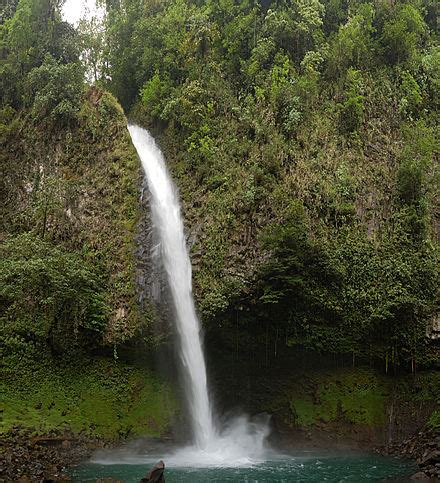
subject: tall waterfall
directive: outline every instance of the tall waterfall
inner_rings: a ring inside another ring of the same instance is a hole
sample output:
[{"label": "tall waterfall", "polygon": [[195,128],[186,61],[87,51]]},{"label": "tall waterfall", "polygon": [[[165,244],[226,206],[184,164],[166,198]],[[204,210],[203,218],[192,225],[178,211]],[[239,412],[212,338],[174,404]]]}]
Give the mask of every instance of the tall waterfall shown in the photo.
[{"label": "tall waterfall", "polygon": [[184,231],[177,192],[166,167],[164,158],[151,135],[145,130],[137,126],[129,125],[129,131],[145,172],[151,197],[151,208],[153,225],[158,232],[163,262],[174,305],[181,358],[185,374],[185,388],[196,445],[200,448],[206,448],[215,437],[215,431],[208,391],[206,369],[200,334],[200,326],[196,313],[192,293],[192,271],[185,240]]},{"label": "tall waterfall", "polygon": [[180,466],[191,465],[204,466],[241,466],[261,461],[267,454],[265,440],[269,432],[267,416],[253,421],[243,415],[225,421],[220,431],[214,426],[212,409],[208,393],[206,368],[200,335],[200,326],[196,313],[192,293],[192,271],[186,244],[177,191],[166,168],[164,157],[151,136],[146,130],[134,125],[128,125],[129,131],[145,172],[151,197],[152,220],[159,237],[162,258],[171,292],[175,311],[180,354],[185,378],[185,390],[189,408],[195,442],[195,446],[185,447],[167,459],[168,463]]}]

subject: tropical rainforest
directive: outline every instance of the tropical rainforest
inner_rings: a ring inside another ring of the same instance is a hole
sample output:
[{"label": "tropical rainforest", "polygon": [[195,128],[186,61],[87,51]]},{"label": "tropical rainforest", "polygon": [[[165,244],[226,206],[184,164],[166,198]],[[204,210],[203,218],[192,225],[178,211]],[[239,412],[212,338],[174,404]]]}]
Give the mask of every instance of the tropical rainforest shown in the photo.
[{"label": "tropical rainforest", "polygon": [[2,430],[69,431],[111,439],[143,434],[165,435],[181,416],[180,394],[167,354],[172,354],[173,331],[169,315],[152,291],[148,203],[140,203],[143,176],[126,128],[127,118],[149,129],[159,142],[180,193],[193,269],[193,290],[204,328],[208,368],[219,407],[241,404],[248,410],[271,412],[281,427],[339,430],[345,424],[377,428],[400,416],[399,429],[439,428],[439,234],[439,135],[440,81],[439,2],[427,0],[106,0],[104,19],[83,19],[76,28],[62,19],[60,0],[5,0],[0,8],[0,107],[1,223],[0,296],[3,363]]}]

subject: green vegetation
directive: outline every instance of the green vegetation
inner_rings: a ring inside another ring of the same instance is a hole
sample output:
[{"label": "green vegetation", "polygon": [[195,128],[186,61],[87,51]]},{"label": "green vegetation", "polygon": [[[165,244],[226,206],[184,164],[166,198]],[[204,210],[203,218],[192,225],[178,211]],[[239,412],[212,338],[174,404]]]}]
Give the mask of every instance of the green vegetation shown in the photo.
[{"label": "green vegetation", "polygon": [[[36,348],[31,355],[28,348],[27,353],[6,362],[16,364],[6,371],[3,381],[1,404],[2,416],[1,431],[6,432],[12,428],[30,429],[41,435],[52,430],[61,431],[68,430],[86,435],[114,439],[143,435],[162,436],[168,431],[170,423],[176,411],[176,402],[170,389],[156,378],[150,371],[104,359],[94,359],[82,358],[78,360],[56,359],[41,357],[42,353]],[[32,361],[32,356],[40,358],[38,362]]]},{"label": "green vegetation", "polygon": [[[13,264],[20,263],[20,256],[26,258],[25,252],[41,253],[41,259],[46,258],[53,271],[52,279],[64,270],[63,265],[70,264],[89,272],[84,277],[89,279],[92,286],[98,282],[102,300],[100,329],[95,336],[95,343],[117,344],[133,337],[140,327],[144,327],[149,321],[138,311],[134,289],[134,239],[138,210],[137,186],[140,174],[136,157],[125,128],[126,122],[122,111],[112,95],[92,87],[81,99],[80,108],[76,114],[77,126],[58,125],[55,131],[47,130],[44,124],[36,125],[22,110],[13,121],[4,127],[5,147],[0,160],[7,170],[7,177],[2,180],[6,195],[2,220],[4,232],[19,236],[8,242],[10,248],[5,247],[5,265],[14,270]],[[66,314],[66,324],[72,315],[66,304],[67,296],[63,293],[69,284],[60,278],[47,289],[59,288],[56,294],[51,292],[51,302]],[[12,282],[21,286],[26,298],[40,282],[34,277],[34,286],[18,278]],[[18,315],[13,307],[8,316],[10,321]],[[72,282],[72,288],[79,290],[72,298],[79,298],[81,287],[73,287],[77,282]],[[11,301],[5,298],[1,303],[5,310]],[[26,277],[25,272],[18,267],[16,275]],[[41,261],[43,270],[46,262]],[[51,256],[52,249],[57,255]]]},{"label": "green vegetation", "polygon": [[335,374],[327,373],[314,374],[308,382],[314,389],[315,395],[295,397],[293,390],[290,405],[294,424],[301,426],[306,426],[319,423],[320,421],[325,423],[334,422],[341,419],[353,424],[368,426],[379,426],[385,423],[386,415],[386,406],[389,389],[386,382],[367,370],[358,370],[354,371],[340,371]]},{"label": "green vegetation", "polygon": [[110,308],[106,305],[103,291],[92,268],[85,265],[83,260],[74,253],[67,253],[28,234],[7,239],[1,250],[0,277],[2,307],[3,311],[2,321],[5,331],[6,348],[15,352],[20,345],[42,347],[47,343],[53,352],[71,352],[77,350],[77,339],[84,339],[83,344],[87,343],[91,331],[103,332]]},{"label": "green vegetation", "polygon": [[0,47],[2,54],[0,81],[2,92],[0,115],[0,164],[4,174],[1,178],[1,272],[0,291],[3,400],[2,405],[3,431],[16,425],[42,433],[52,429],[67,430],[109,438],[143,434],[160,435],[166,431],[176,405],[165,383],[150,371],[117,360],[122,352],[142,346],[151,335],[152,312],[140,313],[135,288],[135,232],[139,215],[138,190],[140,183],[139,164],[127,131],[124,112],[115,98],[98,86],[87,86],[84,77],[85,69],[79,58],[82,37],[73,27],[61,20],[60,3],[49,0],[20,0],[1,7]]},{"label": "green vegetation", "polygon": [[107,85],[133,117],[157,133],[181,189],[186,219],[196,235],[193,251],[195,293],[208,330],[231,330],[238,313],[251,334],[267,333],[267,320],[271,320],[271,345],[279,332],[288,346],[301,346],[314,351],[350,355],[357,360],[374,360],[383,367],[428,367],[438,359],[438,348],[426,338],[426,331],[438,310],[439,263],[437,210],[438,182],[438,135],[435,122],[439,110],[434,87],[439,83],[437,9],[430,1],[408,0],[403,2],[331,1],[250,2],[171,0],[153,4],[147,0],[125,0],[108,6],[107,41],[110,80]]},{"label": "green vegetation", "polygon": [[[351,427],[364,428],[383,428],[390,424],[390,418],[399,418],[399,412],[409,408],[409,412],[416,419],[420,418],[419,414],[423,409],[423,404],[438,404],[440,396],[438,388],[439,379],[438,374],[431,372],[423,373],[416,382],[405,376],[398,377],[393,380],[367,368],[348,368],[334,370],[326,369],[295,373],[295,376],[284,382],[283,392],[266,403],[271,408],[289,408],[283,414],[286,424],[292,427],[331,429],[337,432],[343,432]],[[428,425],[435,429],[439,411],[434,411],[429,421]]]},{"label": "green vegetation", "polygon": [[[263,367],[279,364],[279,353],[305,352],[337,358],[356,367],[368,363],[387,374],[435,368],[439,359],[438,343],[429,335],[439,308],[439,134],[440,46],[438,32],[438,3],[431,0],[374,1],[356,0],[162,0],[108,0],[105,24],[84,20],[77,30],[62,20],[58,0],[10,0],[0,7],[0,75],[1,209],[1,335],[6,357],[6,429],[19,419],[44,431],[71,419],[71,428],[105,436],[163,432],[173,407],[162,404],[167,390],[150,372],[141,386],[142,370],[114,362],[125,349],[157,347],[152,328],[156,313],[152,306],[141,314],[135,288],[135,235],[139,212],[140,166],[126,130],[126,115],[152,130],[159,141],[179,187],[191,242],[195,295],[208,335],[225,341],[224,354],[242,352],[246,344]],[[389,384],[360,370],[326,384],[326,375],[312,376],[313,395],[289,397],[284,402],[300,425],[346,419],[356,424],[380,425]],[[25,353],[27,368],[13,377],[12,367]],[[72,374],[72,356],[84,370],[80,376]],[[33,367],[43,382],[40,390],[33,382]],[[115,371],[110,388],[101,375]],[[438,412],[434,412],[428,424],[438,428]],[[124,390],[134,403],[123,402]],[[96,386],[96,394],[82,388]],[[96,84],[86,85],[85,74]],[[147,413],[156,421],[149,426]]]}]

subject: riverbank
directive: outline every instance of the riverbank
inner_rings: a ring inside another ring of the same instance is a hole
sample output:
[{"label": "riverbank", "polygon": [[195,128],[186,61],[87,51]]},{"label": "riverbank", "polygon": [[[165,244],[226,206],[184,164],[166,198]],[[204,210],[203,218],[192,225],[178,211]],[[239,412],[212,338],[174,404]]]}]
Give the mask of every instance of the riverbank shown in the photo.
[{"label": "riverbank", "polygon": [[[220,413],[224,413],[236,403],[242,403],[242,412],[253,415],[263,412],[271,415],[272,433],[268,443],[275,448],[319,452],[323,450],[368,453],[374,450],[385,455],[400,456],[417,462],[426,475],[438,475],[439,440],[436,419],[438,377],[435,372],[421,373],[416,377],[388,378],[366,368],[327,369],[320,371],[259,373],[242,365],[243,378],[234,384],[225,376],[222,383],[216,377],[214,386],[222,389]],[[130,366],[121,362],[100,359],[88,361],[87,369],[81,365],[60,367],[48,364],[34,375],[16,370],[11,381],[5,386],[2,408],[2,458],[4,462],[0,480],[66,479],[61,469],[86,461],[95,450],[129,445],[138,438],[166,441],[168,450],[171,436],[170,428],[177,425],[176,413],[178,405],[169,388],[156,374],[145,368]],[[266,383],[269,379],[273,382],[269,392]],[[226,391],[224,381],[232,383]],[[429,430],[421,431],[427,422]],[[154,454],[163,454],[161,449]]]},{"label": "riverbank", "polygon": [[416,461],[421,471],[412,477],[415,479],[431,479],[435,481],[440,481],[440,432],[433,430],[423,430],[399,443],[392,443],[378,450],[382,455],[394,455],[410,459]]},{"label": "riverbank", "polygon": [[63,468],[88,459],[95,450],[121,444],[124,440],[146,435],[161,438],[168,434],[178,406],[170,386],[148,367],[130,364],[103,357],[79,359],[75,361],[54,360],[41,354],[41,360],[23,358],[14,365],[15,359],[5,359],[1,391],[0,412],[2,417],[0,424],[1,461],[0,481],[22,480],[41,481],[45,479],[64,480]]},{"label": "riverbank", "polygon": [[[124,445],[131,447],[127,440],[117,442],[68,432],[51,431],[44,435],[36,435],[30,431],[25,431],[15,428],[2,437],[0,444],[3,463],[0,469],[0,481],[48,481],[70,481],[66,470],[89,459],[93,453],[99,450],[107,450]],[[306,445],[301,448],[320,451],[329,449],[336,451],[370,452],[374,451],[383,456],[394,456],[414,461],[419,465],[419,471],[414,474],[413,479],[430,479],[437,482],[440,477],[440,433],[430,430],[419,432],[413,436],[399,443],[392,443],[383,447],[375,448],[357,444],[348,441],[344,442],[332,443],[329,438],[319,439],[317,434],[310,433],[307,438],[300,440]],[[140,440],[136,443],[132,442],[134,451],[148,444]]]},{"label": "riverbank", "polygon": [[110,447],[112,444],[101,439],[77,435],[70,432],[63,432],[51,431],[44,435],[36,435],[30,431],[25,431],[18,429],[13,429],[3,435],[0,441],[2,464],[0,468],[0,481],[42,481],[53,480],[58,481],[71,479],[63,472],[67,467],[88,459],[95,450]]}]

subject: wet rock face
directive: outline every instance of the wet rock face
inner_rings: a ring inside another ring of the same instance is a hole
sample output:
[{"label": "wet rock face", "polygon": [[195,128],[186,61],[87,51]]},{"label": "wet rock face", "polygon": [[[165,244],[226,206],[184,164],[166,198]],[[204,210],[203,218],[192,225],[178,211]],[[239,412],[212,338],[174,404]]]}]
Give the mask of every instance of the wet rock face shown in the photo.
[{"label": "wet rock face", "polygon": [[135,261],[136,265],[135,270],[136,286],[140,307],[144,313],[150,312],[153,304],[156,309],[156,316],[155,330],[161,333],[169,331],[169,325],[170,315],[169,311],[170,303],[167,284],[164,271],[160,257],[160,245],[156,234],[152,224],[150,206],[150,196],[146,180],[143,179],[140,191],[140,199],[141,215],[138,224],[135,239]]},{"label": "wet rock face", "polygon": [[150,300],[154,300],[159,301],[162,290],[162,281],[160,275],[160,266],[158,257],[153,257],[153,251],[156,246],[157,249],[157,241],[155,238],[151,220],[150,209],[149,194],[147,184],[145,180],[143,180],[140,192],[140,201],[141,213],[137,227],[135,240],[136,246],[135,250],[136,268],[136,285],[139,297],[139,302],[142,309],[146,309]]},{"label": "wet rock face", "polygon": [[14,430],[3,436],[0,445],[1,451],[0,481],[24,481],[71,480],[64,472],[66,467],[88,458],[95,449],[104,446],[101,442],[97,440],[75,437],[71,434],[57,434],[53,433],[36,437],[18,430]]}]

